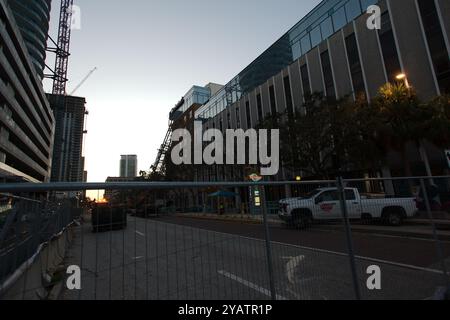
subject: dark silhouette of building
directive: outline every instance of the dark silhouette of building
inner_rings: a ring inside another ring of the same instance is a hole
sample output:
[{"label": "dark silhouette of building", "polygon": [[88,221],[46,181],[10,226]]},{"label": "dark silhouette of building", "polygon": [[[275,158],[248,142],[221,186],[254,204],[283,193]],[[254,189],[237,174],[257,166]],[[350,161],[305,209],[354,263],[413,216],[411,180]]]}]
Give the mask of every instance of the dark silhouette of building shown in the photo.
[{"label": "dark silhouette of building", "polygon": [[27,48],[32,62],[38,75],[42,79],[44,74],[46,54],[46,47],[48,36],[50,16],[51,6],[51,0],[7,0],[23,38]]},{"label": "dark silhouette of building", "polygon": [[83,141],[84,129],[86,110],[85,106],[86,102],[85,98],[80,97],[53,95],[49,94],[48,97],[55,116],[55,133],[51,181],[54,182],[82,182],[84,179],[84,160],[82,156]]},{"label": "dark silhouette of building", "polygon": [[32,182],[47,182],[50,178],[54,128],[54,117],[42,86],[42,72],[44,64],[46,39],[47,35],[50,5],[50,1],[35,0],[31,1],[14,1],[0,0],[0,19],[1,23],[0,36],[0,176],[9,177],[5,181],[18,180],[24,180]]}]

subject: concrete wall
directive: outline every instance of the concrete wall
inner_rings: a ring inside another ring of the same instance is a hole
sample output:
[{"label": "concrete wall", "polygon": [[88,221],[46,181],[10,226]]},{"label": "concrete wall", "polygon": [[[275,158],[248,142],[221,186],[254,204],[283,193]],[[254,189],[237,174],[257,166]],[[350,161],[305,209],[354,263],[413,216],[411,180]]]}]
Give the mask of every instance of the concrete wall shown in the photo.
[{"label": "concrete wall", "polygon": [[396,39],[399,51],[400,61],[403,70],[407,75],[410,83],[416,90],[420,98],[429,99],[438,94],[438,88],[434,76],[434,71],[427,50],[426,40],[425,40],[415,1],[397,1],[388,0],[387,3],[391,17],[394,34]]}]

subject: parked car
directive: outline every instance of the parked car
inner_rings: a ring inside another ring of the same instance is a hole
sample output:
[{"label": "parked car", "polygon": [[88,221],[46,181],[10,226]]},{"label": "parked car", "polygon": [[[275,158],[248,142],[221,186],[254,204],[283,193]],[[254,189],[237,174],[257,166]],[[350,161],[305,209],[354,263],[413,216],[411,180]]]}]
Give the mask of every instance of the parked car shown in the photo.
[{"label": "parked car", "polygon": [[[299,228],[306,228],[314,222],[319,221],[340,220],[342,217],[339,194],[337,188],[321,188],[314,190],[304,197],[284,199],[279,202],[280,207],[279,214],[280,219],[287,223]],[[345,191],[346,205],[348,209],[348,215],[350,219],[379,219],[390,225],[395,226],[401,225],[404,219],[415,216],[417,212],[416,198],[370,198],[359,193],[358,189],[354,188],[347,188]]]}]

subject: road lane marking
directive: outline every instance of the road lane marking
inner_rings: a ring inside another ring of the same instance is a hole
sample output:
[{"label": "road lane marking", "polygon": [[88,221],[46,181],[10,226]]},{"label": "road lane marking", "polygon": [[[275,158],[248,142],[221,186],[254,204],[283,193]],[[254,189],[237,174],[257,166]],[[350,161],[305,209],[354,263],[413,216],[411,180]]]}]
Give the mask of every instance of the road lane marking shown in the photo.
[{"label": "road lane marking", "polygon": [[305,258],[304,254],[299,256],[295,257],[284,257],[284,259],[289,259],[289,261],[286,265],[286,271],[287,277],[289,281],[291,284],[295,284],[295,270],[299,265]]},{"label": "road lane marking", "polygon": [[[271,297],[271,293],[270,290],[261,287],[251,282],[241,278],[228,272],[220,270],[218,273],[223,276],[235,281],[260,293],[267,296],[267,297]],[[278,295],[276,295],[277,300],[289,300],[282,296]]]},{"label": "road lane marking", "polygon": [[[393,266],[405,268],[418,271],[423,271],[442,275],[444,271],[434,269],[421,267],[417,266],[389,261],[380,259],[361,256],[355,256],[356,259],[369,261],[370,262],[374,262],[381,263]],[[271,241],[271,244],[279,245],[284,246],[306,250],[321,253],[325,253],[340,256],[348,257],[347,253],[333,251],[322,249],[308,247],[274,241]],[[220,232],[191,226],[193,228],[221,235],[233,236],[242,239],[251,240],[265,243],[266,240],[262,239],[254,238],[243,236],[236,234]],[[178,225],[180,224],[165,222],[156,222],[160,224]]]}]

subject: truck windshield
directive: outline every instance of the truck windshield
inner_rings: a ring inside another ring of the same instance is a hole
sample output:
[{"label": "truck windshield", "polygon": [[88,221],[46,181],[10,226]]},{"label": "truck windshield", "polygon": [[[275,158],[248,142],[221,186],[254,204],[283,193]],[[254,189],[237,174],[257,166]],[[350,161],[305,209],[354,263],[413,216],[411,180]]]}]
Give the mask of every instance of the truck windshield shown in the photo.
[{"label": "truck windshield", "polygon": [[317,189],[315,190],[314,190],[308,193],[304,196],[304,198],[309,199],[313,198],[315,196],[324,190]]}]

